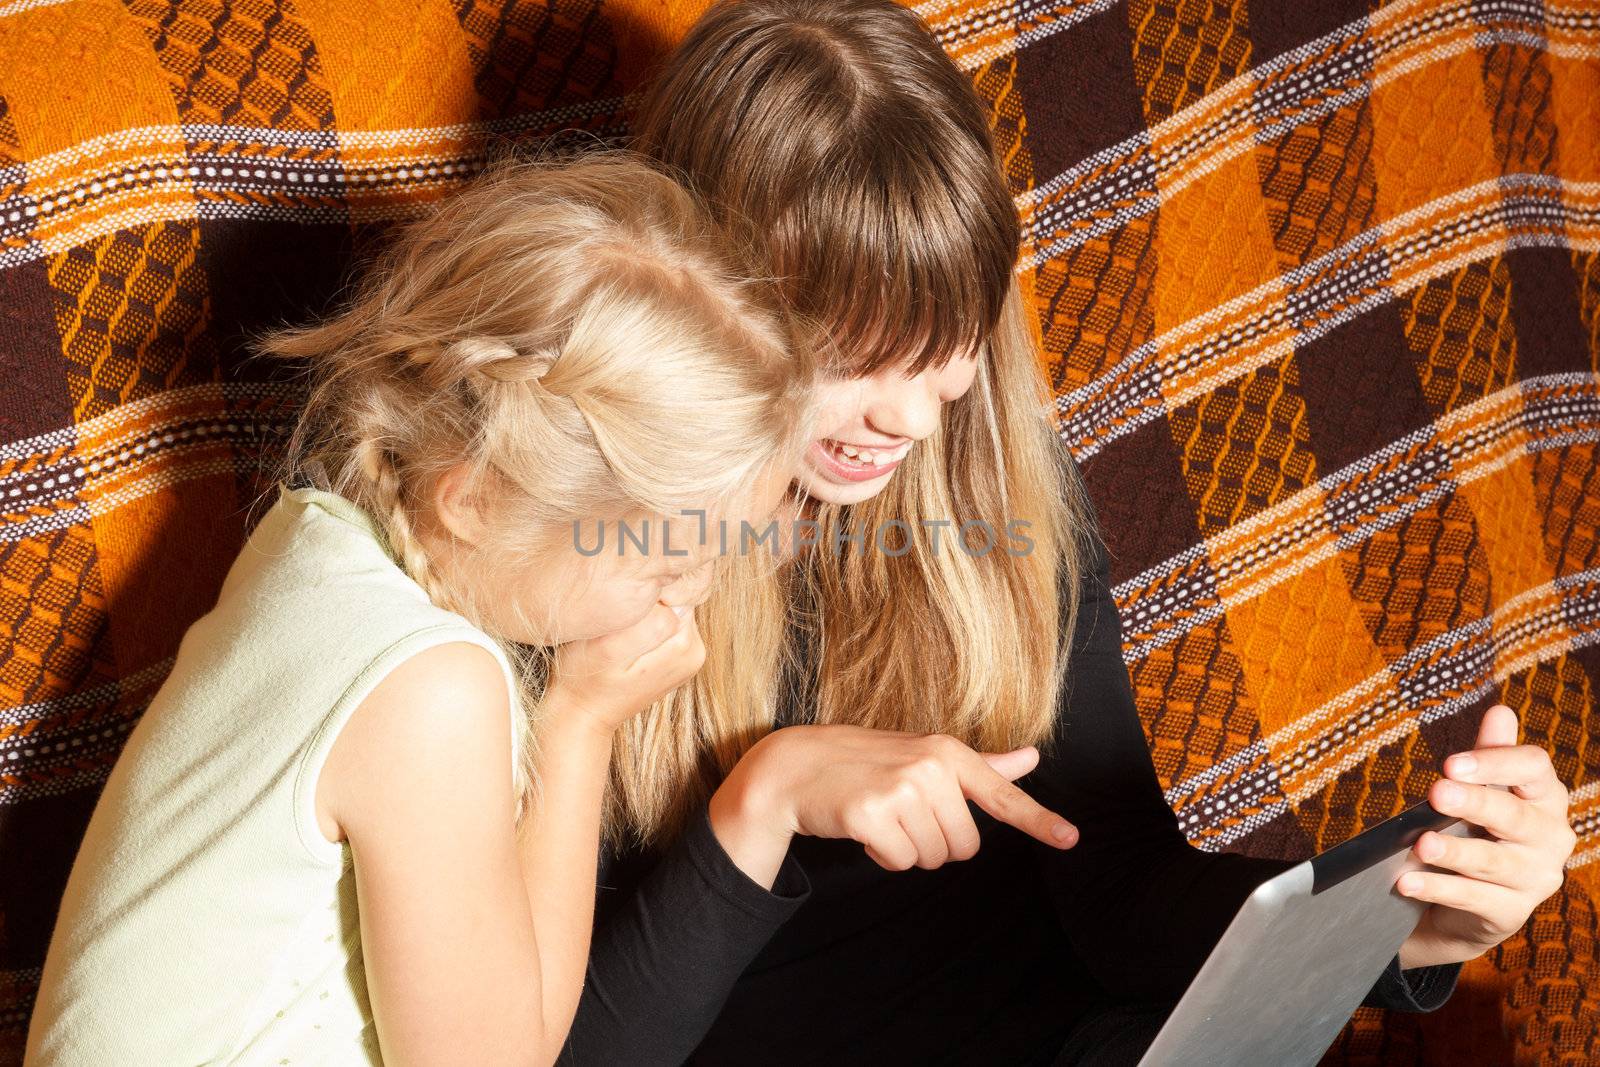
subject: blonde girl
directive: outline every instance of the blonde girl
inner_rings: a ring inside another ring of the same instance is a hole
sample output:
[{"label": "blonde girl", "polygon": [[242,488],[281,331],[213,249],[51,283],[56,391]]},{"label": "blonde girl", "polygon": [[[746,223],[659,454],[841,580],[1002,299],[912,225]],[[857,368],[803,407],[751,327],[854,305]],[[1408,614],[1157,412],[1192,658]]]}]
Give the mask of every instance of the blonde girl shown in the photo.
[{"label": "blonde girl", "polygon": [[[806,380],[773,307],[693,200],[668,178],[624,155],[545,164],[511,155],[399,233],[337,316],[260,340],[264,356],[305,361],[310,398],[290,443],[277,493],[227,576],[216,606],[186,632],[171,673],[136,726],[99,800],[66,888],[28,1038],[30,1064],[532,1064],[553,1062],[575,1011],[588,946],[600,815],[612,736],[625,721],[708,665],[702,698],[715,703],[714,679],[769,671],[747,661],[749,642],[704,642],[694,607],[719,583],[721,603],[738,604],[740,564],[724,565],[681,512],[758,521],[781,499],[806,401]],[[594,554],[595,539],[625,520],[635,539]]]},{"label": "blonde girl", "polygon": [[[750,704],[663,724],[652,712],[629,724],[616,773],[627,788],[625,844],[610,851],[588,984],[565,1061],[577,1064],[1017,1064],[1134,1061],[1245,895],[1282,863],[1191,848],[1162,796],[1123,663],[1107,558],[1072,461],[1053,437],[1037,345],[1016,277],[1020,223],[992,147],[984,105],[914,12],[886,0],[728,0],[713,5],[661,70],[637,112],[634,144],[684,176],[721,216],[746,222],[790,303],[813,325],[804,345],[825,359],[824,414],[797,481],[821,533],[788,570],[796,664],[775,707]],[[1501,708],[1487,716],[1476,757],[1484,775],[1523,787],[1509,794],[1470,784],[1453,805],[1436,789],[1436,806],[1510,832],[1469,846],[1425,835],[1420,857],[1458,873],[1429,874],[1418,898],[1435,901],[1368,1001],[1415,1011],[1443,1003],[1461,962],[1512,933],[1547,892],[1571,846],[1564,793],[1541,750],[1513,746],[1516,722]],[[1025,544],[1006,537],[1011,521],[1024,521]]]}]

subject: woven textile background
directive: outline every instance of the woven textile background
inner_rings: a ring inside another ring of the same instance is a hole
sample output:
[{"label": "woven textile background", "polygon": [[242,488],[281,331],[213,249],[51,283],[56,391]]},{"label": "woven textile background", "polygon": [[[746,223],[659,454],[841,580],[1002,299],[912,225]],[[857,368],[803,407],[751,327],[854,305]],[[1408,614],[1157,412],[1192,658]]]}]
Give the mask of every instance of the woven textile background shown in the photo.
[{"label": "woven textile background", "polygon": [[[1068,439],[1083,464],[1112,550],[1128,660],[1159,772],[1190,835],[1202,847],[1301,857],[1417,800],[1492,701],[1511,703],[1572,790],[1580,843],[1565,887],[1508,943],[1467,967],[1455,999],[1436,1015],[1390,1016],[1363,1008],[1328,1058],[1335,1063],[1583,1063],[1600,1061],[1600,717],[1600,17],[1596,0],[1408,0],[1383,6],[1306,0],[932,1],[918,7],[988,101],[1028,233],[1026,264]],[[258,463],[291,421],[298,397],[241,359],[247,332],[329,307],[357,256],[395,219],[459,185],[497,139],[531,140],[565,128],[623,136],[631,91],[704,5],[690,0],[0,0],[0,969],[0,1063],[17,1063],[57,899],[99,785],[193,620],[209,607],[246,532]]]}]

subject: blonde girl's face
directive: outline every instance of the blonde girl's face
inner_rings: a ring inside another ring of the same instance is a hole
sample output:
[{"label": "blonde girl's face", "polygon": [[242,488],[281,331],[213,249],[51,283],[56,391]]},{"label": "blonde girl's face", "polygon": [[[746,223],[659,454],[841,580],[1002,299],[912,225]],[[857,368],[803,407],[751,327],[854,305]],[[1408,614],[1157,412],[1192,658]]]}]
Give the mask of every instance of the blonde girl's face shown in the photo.
[{"label": "blonde girl's face", "polygon": [[944,405],[962,397],[974,383],[978,364],[977,356],[959,357],[911,376],[894,366],[861,376],[824,376],[819,385],[820,426],[830,428],[807,449],[797,481],[801,490],[816,500],[837,504],[853,504],[869,499],[883,490],[906,455],[938,427]]},{"label": "blonde girl's face", "polygon": [[[715,573],[715,538],[704,548],[696,543],[694,530],[680,521],[631,521],[628,528],[638,537],[648,528],[648,551],[628,539],[619,539],[619,523],[586,524],[579,530],[583,552],[570,540],[557,550],[538,575],[530,576],[521,594],[527,616],[539,623],[541,632],[528,636],[532,643],[551,646],[615,632],[640,620],[659,602],[671,607],[692,608],[705,600]],[[671,528],[667,555],[661,543],[662,530]]]},{"label": "blonde girl's face", "polygon": [[525,618],[532,620],[537,632],[519,636],[517,640],[547,646],[596,637],[625,628],[642,619],[657,602],[673,608],[693,608],[708,599],[722,546],[718,523],[727,523],[729,551],[734,551],[742,521],[758,528],[771,521],[787,494],[791,473],[780,466],[757,480],[738,507],[707,511],[705,520],[694,514],[629,520],[632,537],[646,541],[621,538],[617,521],[581,523],[575,535],[571,531],[532,573],[521,576],[505,594],[519,598]]}]

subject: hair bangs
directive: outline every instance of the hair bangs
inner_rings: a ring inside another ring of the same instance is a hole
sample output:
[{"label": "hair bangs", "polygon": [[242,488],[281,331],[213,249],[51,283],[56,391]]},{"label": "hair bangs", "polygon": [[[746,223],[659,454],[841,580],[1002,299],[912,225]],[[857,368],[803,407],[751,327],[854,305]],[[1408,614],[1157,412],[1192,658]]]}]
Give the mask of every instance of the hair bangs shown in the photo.
[{"label": "hair bangs", "polygon": [[798,204],[774,249],[783,258],[778,273],[794,305],[813,326],[811,339],[823,365],[833,374],[862,375],[895,368],[912,375],[979,352],[997,326],[1011,282],[1019,244],[1015,211],[1008,195],[954,181],[907,145],[892,158],[860,158],[841,168],[826,183],[851,192],[824,205],[815,195]]}]

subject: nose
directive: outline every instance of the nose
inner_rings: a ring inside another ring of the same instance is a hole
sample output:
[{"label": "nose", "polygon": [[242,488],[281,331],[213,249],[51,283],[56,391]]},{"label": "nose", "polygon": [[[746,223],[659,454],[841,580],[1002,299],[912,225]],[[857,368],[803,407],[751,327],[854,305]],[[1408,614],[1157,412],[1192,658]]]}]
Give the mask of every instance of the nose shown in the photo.
[{"label": "nose", "polygon": [[867,421],[882,434],[916,440],[930,436],[938,427],[942,405],[945,400],[937,372],[924,371],[908,379],[897,375],[878,380],[865,412]]},{"label": "nose", "polygon": [[662,589],[658,599],[669,607],[690,606],[697,606],[709,597],[714,571],[711,560],[683,573],[674,581]]}]

